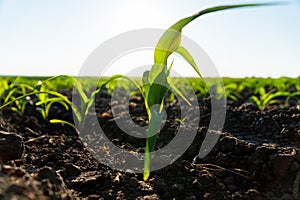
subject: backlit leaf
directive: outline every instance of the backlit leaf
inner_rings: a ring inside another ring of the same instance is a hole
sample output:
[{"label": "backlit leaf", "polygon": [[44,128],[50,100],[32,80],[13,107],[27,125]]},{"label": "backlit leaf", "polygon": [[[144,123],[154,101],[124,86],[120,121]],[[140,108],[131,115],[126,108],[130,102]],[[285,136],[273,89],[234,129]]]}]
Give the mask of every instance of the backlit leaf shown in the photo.
[{"label": "backlit leaf", "polygon": [[175,52],[179,54],[192,66],[199,76],[200,77],[202,78],[202,76],[199,70],[199,69],[196,64],[193,58],[190,54],[183,46],[179,46],[176,50]]}]

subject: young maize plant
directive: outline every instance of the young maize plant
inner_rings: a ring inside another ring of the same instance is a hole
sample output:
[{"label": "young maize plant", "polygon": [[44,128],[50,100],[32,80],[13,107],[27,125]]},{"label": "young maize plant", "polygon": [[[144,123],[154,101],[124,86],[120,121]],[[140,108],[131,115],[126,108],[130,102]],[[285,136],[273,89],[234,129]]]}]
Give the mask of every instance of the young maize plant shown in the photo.
[{"label": "young maize plant", "polygon": [[[149,121],[149,126],[147,134],[144,163],[144,171],[143,178],[145,181],[149,178],[151,162],[151,154],[154,150],[155,143],[157,139],[159,130],[162,122],[161,121],[163,117],[162,108],[164,101],[164,96],[169,89],[170,88],[188,103],[188,101],[173,83],[170,75],[170,71],[172,68],[172,63],[168,69],[167,63],[168,57],[174,52],[180,55],[191,65],[199,76],[202,77],[200,72],[192,56],[181,44],[182,29],[188,24],[199,17],[206,14],[219,11],[236,8],[258,6],[269,5],[271,4],[242,4],[238,5],[231,5],[214,7],[203,10],[189,17],[181,19],[164,32],[157,44],[154,53],[154,64],[150,71],[144,72],[143,79],[143,94],[148,115]],[[155,105],[161,105],[159,106],[153,106]]]},{"label": "young maize plant", "polygon": [[[47,82],[55,78],[56,77],[51,77],[53,78],[48,79],[43,82],[39,81],[35,87],[25,84],[17,84],[10,90],[5,99],[3,105],[0,105],[0,110],[9,105],[15,103],[16,107],[12,107],[12,110],[17,112],[23,114],[27,103],[32,102],[31,96],[35,96],[36,101],[35,103],[36,109],[42,116],[46,120],[48,120],[49,112],[51,107],[54,103],[58,103],[64,106],[67,111],[72,104],[66,97],[59,93],[55,91],[49,90],[47,86]],[[69,125],[74,126],[70,123],[64,121],[64,123],[68,123]],[[17,97],[14,96],[17,95]]]},{"label": "young maize plant", "polygon": [[255,104],[260,110],[264,110],[267,106],[275,104],[278,104],[280,101],[275,98],[282,97],[289,97],[291,94],[289,92],[281,91],[274,92],[274,90],[272,90],[268,92],[266,92],[265,88],[262,87],[258,89],[258,96],[252,95],[250,98],[250,103]]},{"label": "young maize plant", "polygon": [[[96,95],[99,93],[101,88],[105,86],[110,82],[114,80],[119,78],[123,78],[128,80],[136,85],[136,87],[139,87],[136,82],[135,82],[129,78],[123,75],[115,75],[111,77],[111,78],[100,85],[100,88],[94,91],[89,95],[88,94],[88,93],[84,88],[80,80],[74,77],[65,75],[61,75],[61,76],[54,77],[51,79],[64,76],[70,79],[71,79],[74,84],[74,88],[79,96],[79,102],[76,102],[68,100],[67,98],[63,99],[67,106],[71,107],[73,112],[74,120],[77,120],[78,124],[78,126],[66,121],[58,119],[51,119],[50,122],[53,123],[65,124],[70,126],[74,128],[78,133],[85,128],[87,117],[91,108],[94,104],[94,100]],[[40,101],[39,104],[46,103],[47,103],[47,99],[44,101]]]},{"label": "young maize plant", "polygon": [[63,97],[61,97],[63,96],[58,94],[53,97],[50,97],[48,92],[50,91],[47,85],[47,81],[45,82],[39,81],[35,89],[41,93],[39,93],[36,94],[37,102],[35,103],[36,107],[36,110],[42,115],[43,119],[47,120],[48,121],[50,110],[54,103],[56,103],[61,104],[67,111],[69,108],[69,106],[66,101],[67,101],[67,98]]},{"label": "young maize plant", "polygon": [[[3,91],[3,96],[5,96],[3,103],[6,103],[12,100],[18,99],[16,98],[19,96],[21,96],[27,93],[28,91],[33,90],[33,87],[29,85],[21,83],[18,83],[18,79],[13,82],[14,83],[8,84],[7,82],[3,84],[4,92]],[[21,115],[25,112],[25,107],[26,109],[27,104],[32,102],[29,96],[28,98],[26,98],[18,100],[15,101],[15,105],[11,107],[12,110],[17,113]]]}]

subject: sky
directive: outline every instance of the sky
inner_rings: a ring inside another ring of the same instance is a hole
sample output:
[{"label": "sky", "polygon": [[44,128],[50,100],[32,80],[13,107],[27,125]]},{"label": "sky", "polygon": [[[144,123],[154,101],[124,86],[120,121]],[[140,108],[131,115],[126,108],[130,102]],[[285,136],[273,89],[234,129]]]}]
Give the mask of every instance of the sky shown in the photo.
[{"label": "sky", "polygon": [[[115,0],[40,0],[0,0],[0,75],[50,76],[64,74],[77,75],[82,65],[91,53],[99,46],[116,35],[132,30],[144,28],[155,28],[166,29],[181,18],[191,15],[202,9],[219,5],[245,3],[245,1],[231,0]],[[191,39],[202,48],[213,62],[221,76],[234,77],[279,77],[283,76],[294,77],[300,77],[300,0],[283,1],[288,3],[284,5],[267,7],[237,9],[210,14],[199,18],[188,25],[183,30],[183,34]],[[122,57],[112,64],[106,75],[112,75],[116,73],[126,73],[137,65],[151,64],[153,60],[153,51],[147,51]],[[177,65],[174,69],[182,76],[193,76],[197,75],[187,63],[176,56],[174,63]],[[247,2],[260,2],[256,0]]]}]

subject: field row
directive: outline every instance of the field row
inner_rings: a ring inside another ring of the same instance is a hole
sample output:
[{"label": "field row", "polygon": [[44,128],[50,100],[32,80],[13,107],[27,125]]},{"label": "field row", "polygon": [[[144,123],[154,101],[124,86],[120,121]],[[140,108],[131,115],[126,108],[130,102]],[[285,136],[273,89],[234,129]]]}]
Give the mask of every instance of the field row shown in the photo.
[{"label": "field row", "polygon": [[[21,115],[25,113],[28,106],[35,109],[44,119],[53,123],[66,123],[73,127],[72,123],[58,119],[53,119],[49,118],[49,114],[53,106],[60,104],[66,110],[73,110],[78,122],[84,124],[85,117],[93,103],[95,96],[104,88],[111,94],[116,88],[120,91],[131,91],[133,94],[137,92],[137,86],[126,80],[117,79],[107,83],[108,77],[100,80],[93,78],[82,78],[78,79],[68,76],[61,76],[52,78],[38,77],[0,77],[0,108],[7,107]],[[198,78],[174,78],[174,82],[184,96],[189,87],[193,89],[198,98],[205,98],[209,97],[211,93],[215,94],[218,99],[222,98],[226,95],[228,104],[235,106],[239,106],[245,103],[249,103],[254,105],[260,110],[268,109],[268,107],[273,106],[278,107],[283,109],[300,104],[300,77],[296,78],[280,78],[276,79],[268,78],[223,78],[222,81],[218,79],[209,78],[204,81]],[[65,95],[67,90],[68,92],[74,88],[75,93],[79,95],[81,100],[80,106],[73,103],[70,96]],[[168,102],[175,100],[178,95],[171,92],[167,92],[166,97]],[[133,79],[139,84],[142,83],[136,79]],[[224,82],[224,88],[222,85]]]}]

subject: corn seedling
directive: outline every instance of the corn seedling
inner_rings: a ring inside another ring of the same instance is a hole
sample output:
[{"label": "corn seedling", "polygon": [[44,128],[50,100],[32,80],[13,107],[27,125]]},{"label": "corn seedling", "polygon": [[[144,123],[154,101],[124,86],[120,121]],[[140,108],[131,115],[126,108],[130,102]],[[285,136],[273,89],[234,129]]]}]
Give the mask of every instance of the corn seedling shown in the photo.
[{"label": "corn seedling", "polygon": [[[191,86],[196,92],[196,96],[199,98],[205,98],[209,96],[210,95],[209,90],[206,84],[201,82],[203,82],[204,81],[197,80],[197,81],[195,80],[191,82]],[[202,84],[199,84],[200,83]]]},{"label": "corn seedling", "polygon": [[[74,103],[70,103],[71,107],[72,105],[72,110],[74,114],[74,115],[80,126],[80,127],[78,128],[83,129],[85,125],[86,118],[91,107],[93,105],[94,99],[97,93],[99,93],[100,89],[95,90],[89,97],[86,94],[80,81],[73,77],[69,77],[74,80],[74,86],[77,91],[79,96],[80,96],[80,100],[79,105],[75,105]],[[53,123],[57,122],[60,123],[60,121],[55,120],[57,121],[52,120]],[[74,125],[72,126],[76,129]],[[79,131],[80,133],[80,130],[76,130]]]},{"label": "corn seedling", "polygon": [[168,68],[167,61],[169,56],[174,53],[177,53],[183,57],[194,69],[199,76],[202,77],[200,72],[191,54],[181,44],[182,29],[188,24],[197,18],[203,15],[214,12],[224,10],[244,7],[265,5],[267,4],[245,4],[239,5],[221,6],[205,9],[189,17],[180,20],[165,31],[158,42],[154,51],[154,64],[150,71],[144,72],[142,80],[143,85],[142,90],[149,121],[149,127],[147,131],[147,135],[145,151],[144,166],[144,172],[143,177],[145,181],[150,177],[151,154],[154,150],[154,148],[162,121],[163,115],[162,109],[164,101],[164,97],[166,93],[170,88],[182,98],[190,105],[189,101],[187,100],[173,82],[170,76],[170,72],[172,68],[172,63]]},{"label": "corn seedling", "polygon": [[231,83],[224,86],[225,87],[226,97],[231,100],[236,101],[242,97],[241,95],[241,91],[245,88],[241,85],[239,85],[235,83]]},{"label": "corn seedling", "polygon": [[[33,87],[27,84],[17,84],[15,83],[13,87],[11,87],[9,91],[4,100],[4,104],[0,106],[0,110],[1,109],[9,105],[15,103],[13,104],[17,105],[12,107],[12,110],[17,112],[21,114],[23,114],[27,103],[30,102],[29,103],[33,104],[34,100],[31,96],[35,96],[37,100],[37,102],[35,103],[37,111],[40,112],[44,119],[48,119],[49,111],[53,103],[58,103],[62,104],[66,109],[70,108],[67,106],[72,104],[66,97],[59,93],[55,91],[52,91],[47,88],[46,83],[48,80],[44,81],[46,82],[39,82],[37,86]],[[49,97],[49,95],[53,96],[54,97]],[[53,79],[54,78],[50,78],[49,80]],[[68,122],[63,122],[66,123]]]},{"label": "corn seedling", "polygon": [[[59,103],[65,107],[68,110],[69,107],[71,107],[74,114],[75,118],[79,123],[80,124],[80,128],[84,128],[85,122],[86,117],[90,108],[93,104],[93,102],[95,95],[100,91],[98,90],[94,91],[89,98],[87,97],[86,93],[83,88],[81,83],[75,78],[70,76],[63,75],[59,76],[53,77],[42,83],[40,81],[39,86],[39,92],[35,95],[37,96],[39,100],[36,104],[38,106],[42,106],[38,109],[45,119],[48,117],[48,116],[50,108],[53,103]],[[72,81],[74,86],[78,93],[80,97],[80,105],[76,105],[64,96],[62,95],[54,95],[48,91],[47,85],[45,83],[57,78],[61,78],[64,77],[68,77],[68,79]],[[81,131],[77,129],[75,125],[67,121],[59,119],[52,119],[51,118],[50,123],[58,123],[63,125],[65,124],[70,126],[76,130],[77,131]],[[53,96],[55,96],[51,98],[49,98],[49,94]]]},{"label": "corn seedling", "polygon": [[223,99],[225,98],[230,99],[234,101],[236,101],[241,98],[241,96],[239,90],[240,89],[237,84],[233,83],[228,83],[230,84],[224,85],[225,93],[221,92],[223,91],[223,86],[219,84],[215,84],[210,87],[211,90],[215,90],[216,98],[217,99]]},{"label": "corn seedling", "polygon": [[295,91],[297,92],[290,93],[286,99],[285,104],[288,105],[290,100],[292,99],[296,99],[297,102],[300,103],[300,91]]},{"label": "corn seedling", "polygon": [[47,81],[44,82],[38,81],[38,83],[35,89],[39,91],[40,92],[36,94],[37,102],[35,103],[36,107],[36,110],[42,115],[43,119],[48,120],[49,114],[51,107],[54,103],[58,103],[62,105],[67,110],[69,109],[69,105],[68,102],[64,96],[62,99],[61,95],[55,95],[54,97],[50,97],[48,92],[50,91],[47,86]]},{"label": "corn seedling", "polygon": [[[114,76],[113,76],[109,79],[101,84],[98,89],[94,91],[88,96],[87,93],[79,80],[74,77],[68,76],[67,77],[73,81],[74,87],[76,91],[79,96],[79,100],[78,104],[65,99],[64,100],[64,101],[67,105],[71,107],[74,114],[75,120],[77,120],[79,127],[77,127],[73,124],[65,121],[63,120],[55,119],[51,119],[50,122],[53,123],[57,123],[66,124],[73,127],[74,129],[80,133],[81,130],[85,128],[86,120],[90,110],[94,103],[95,96],[100,92],[101,88],[101,87],[105,87],[108,83],[110,83],[114,80],[120,78],[124,78],[130,80],[130,82],[134,83],[137,87],[141,87],[138,84],[129,78],[123,75],[116,75]],[[39,102],[39,104],[49,101],[49,99],[47,100]]]},{"label": "corn seedling", "polygon": [[[37,100],[35,104],[38,112],[42,115],[45,120],[48,120],[49,112],[51,107],[54,103],[58,103],[64,106],[68,110],[70,106],[74,114],[75,118],[80,124],[80,129],[84,128],[86,118],[90,109],[93,104],[95,96],[101,89],[96,90],[88,97],[85,92],[80,81],[73,77],[69,76],[62,75],[60,76],[52,77],[48,79],[43,82],[39,81],[37,86],[34,88],[29,86],[25,84],[21,84],[17,86],[22,86],[23,95],[16,97],[13,95],[19,90],[15,89],[11,89],[5,99],[4,104],[0,108],[1,109],[13,103],[14,103],[18,106],[14,110],[24,111],[24,106],[27,101],[32,99],[30,97],[34,95]],[[52,80],[61,77],[67,77],[74,82],[74,87],[77,91],[80,97],[80,105],[76,105],[69,100],[68,98],[57,92],[51,90],[50,91],[46,84]],[[51,119],[49,123],[55,123],[66,124],[72,127],[78,131],[75,125],[71,123],[64,120],[58,119]],[[133,82],[131,79],[122,75],[115,75],[107,81],[103,83],[103,87],[104,86],[115,79],[121,78],[125,78]],[[24,88],[28,88],[30,90],[25,92]]]},{"label": "corn seedling", "polygon": [[14,105],[10,108],[15,112],[16,112],[21,115],[24,113],[25,109],[27,104],[30,103],[32,104],[31,98],[29,97],[24,98],[20,99],[16,99],[20,96],[27,94],[29,90],[30,91],[33,90],[33,87],[27,84],[22,83],[18,83],[17,80],[9,84],[8,81],[3,82],[2,95],[4,100],[3,101],[4,104],[10,101],[14,101]]},{"label": "corn seedling", "polygon": [[274,92],[274,90],[272,90],[268,92],[265,91],[264,87],[262,87],[258,89],[258,95],[252,95],[250,98],[250,102],[256,105],[260,110],[264,110],[268,105],[271,105],[280,103],[278,99],[275,98],[279,97],[286,97],[290,96],[290,94],[289,92],[277,91],[279,92]]},{"label": "corn seedling", "polygon": [[8,84],[9,80],[7,79],[1,79],[0,82],[0,100],[3,100],[4,96],[5,96],[6,92],[7,91],[9,87],[9,82]]},{"label": "corn seedling", "polygon": [[[27,98],[23,98],[19,100],[15,101],[15,105],[11,107],[11,111],[12,110],[20,115],[24,114],[27,104],[30,103],[32,106],[33,102],[29,96],[25,97]],[[15,99],[15,97],[12,98]]]}]

